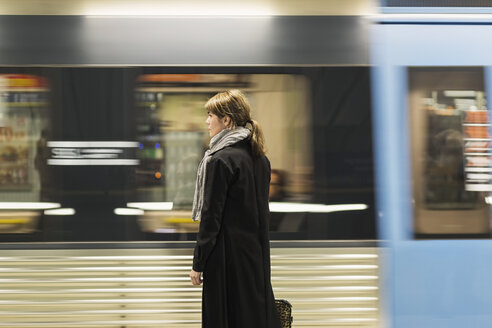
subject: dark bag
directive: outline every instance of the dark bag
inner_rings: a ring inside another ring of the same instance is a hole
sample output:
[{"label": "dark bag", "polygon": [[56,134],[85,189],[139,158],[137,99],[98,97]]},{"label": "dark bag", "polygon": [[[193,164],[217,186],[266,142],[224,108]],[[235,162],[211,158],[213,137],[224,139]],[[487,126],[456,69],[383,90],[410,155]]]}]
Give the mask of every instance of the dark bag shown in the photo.
[{"label": "dark bag", "polygon": [[281,328],[291,328],[293,319],[292,314],[292,306],[288,301],[281,299],[275,299],[275,304],[277,311],[281,324]]}]

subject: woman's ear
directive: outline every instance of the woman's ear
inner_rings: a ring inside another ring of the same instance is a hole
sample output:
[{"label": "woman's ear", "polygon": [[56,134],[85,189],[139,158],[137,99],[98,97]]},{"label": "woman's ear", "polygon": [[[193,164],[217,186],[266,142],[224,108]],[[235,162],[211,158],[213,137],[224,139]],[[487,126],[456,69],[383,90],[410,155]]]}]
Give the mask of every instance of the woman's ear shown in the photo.
[{"label": "woman's ear", "polygon": [[222,117],[223,123],[227,128],[231,128],[230,127],[232,121],[230,117],[226,115],[225,117],[224,115],[223,119]]}]

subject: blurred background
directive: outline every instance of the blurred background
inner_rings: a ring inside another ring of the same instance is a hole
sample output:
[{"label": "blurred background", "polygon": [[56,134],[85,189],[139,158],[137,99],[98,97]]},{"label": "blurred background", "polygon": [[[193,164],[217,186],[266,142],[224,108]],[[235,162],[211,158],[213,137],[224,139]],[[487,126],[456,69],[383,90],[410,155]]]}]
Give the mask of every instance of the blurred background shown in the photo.
[{"label": "blurred background", "polygon": [[200,327],[202,289],[190,285],[188,276],[198,224],[190,219],[197,166],[209,142],[204,104],[214,93],[233,88],[241,89],[249,99],[255,119],[263,126],[272,171],[270,193],[272,256],[272,276],[276,297],[287,299],[294,305],[295,327],[357,326],[378,327],[381,323],[379,305],[379,257],[376,231],[369,47],[369,21],[365,15],[376,12],[376,3],[364,1],[206,1],[23,1],[0,1],[0,198],[0,327]]},{"label": "blurred background", "polygon": [[369,45],[369,21],[365,15],[377,11],[375,3],[364,1],[214,1],[43,1],[0,1],[0,197],[0,314],[2,327],[200,327],[201,288],[190,286],[188,276],[198,224],[190,219],[197,165],[208,145],[204,105],[209,97],[228,88],[242,89],[251,104],[254,118],[263,126],[272,170],[270,194],[272,254],[272,279],[277,298],[288,299],[294,306],[295,327],[380,326],[379,263],[375,214]]},{"label": "blurred background", "polygon": [[[244,3],[220,1],[206,3],[162,1],[47,1],[0,2],[1,25],[8,36],[0,54],[2,85],[1,111],[2,159],[0,202],[0,242],[174,241],[193,241],[199,225],[191,221],[191,209],[197,165],[208,144],[203,105],[212,95],[225,89],[238,88],[246,93],[253,109],[253,115],[263,127],[273,171],[271,232],[274,240],[376,239],[374,201],[368,35],[368,22],[362,15],[376,11],[375,3],[367,1],[314,1],[302,6],[295,2],[255,1]],[[318,35],[330,38],[320,43]]]},{"label": "blurred background", "polygon": [[327,0],[167,1],[147,0],[0,0],[0,287],[0,327],[200,327],[201,289],[189,285],[188,276],[198,224],[190,219],[197,166],[209,144],[204,104],[213,94],[228,89],[241,89],[249,99],[253,116],[263,128],[272,169],[270,193],[272,264],[272,280],[276,297],[288,299],[294,306],[294,327],[490,327],[492,284],[488,283],[492,270],[487,260],[492,254],[490,214],[491,195],[490,128],[487,100],[491,91],[491,76],[492,1],[484,0]]},{"label": "blurred background", "polygon": [[[77,241],[194,240],[198,225],[190,219],[197,167],[209,142],[206,129],[204,103],[215,93],[228,88],[239,88],[246,93],[253,108],[253,115],[263,126],[275,181],[271,191],[273,217],[271,228],[274,238],[317,239],[375,238],[373,187],[369,78],[368,67],[318,68],[243,68],[241,73],[224,73],[232,70],[228,68],[207,68],[208,72],[218,71],[222,73],[187,73],[193,69],[179,69],[187,72],[176,74],[162,67],[147,68],[23,68],[4,70],[17,71],[23,74],[3,74],[5,88],[2,93],[2,200],[8,206],[10,202],[28,202],[34,206],[52,206],[56,209],[34,208],[29,215],[22,209],[2,209],[4,241]],[[358,205],[353,211],[344,208],[311,213],[313,204]],[[295,215],[283,213],[283,203],[300,206]],[[342,83],[326,93],[330,83]],[[329,226],[322,223],[329,219]]]}]

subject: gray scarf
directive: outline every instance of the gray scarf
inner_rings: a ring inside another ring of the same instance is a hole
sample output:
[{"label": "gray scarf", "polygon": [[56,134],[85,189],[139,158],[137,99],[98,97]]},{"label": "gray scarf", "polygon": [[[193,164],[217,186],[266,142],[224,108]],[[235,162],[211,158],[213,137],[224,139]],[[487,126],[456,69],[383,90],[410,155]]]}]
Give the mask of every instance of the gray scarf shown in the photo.
[{"label": "gray scarf", "polygon": [[203,204],[204,194],[204,187],[206,179],[206,169],[207,163],[211,160],[211,156],[218,151],[226,147],[234,144],[249,137],[252,131],[244,127],[237,127],[234,129],[225,129],[220,132],[211,139],[209,148],[206,152],[198,167],[195,191],[193,204],[192,217],[194,221],[200,221]]}]

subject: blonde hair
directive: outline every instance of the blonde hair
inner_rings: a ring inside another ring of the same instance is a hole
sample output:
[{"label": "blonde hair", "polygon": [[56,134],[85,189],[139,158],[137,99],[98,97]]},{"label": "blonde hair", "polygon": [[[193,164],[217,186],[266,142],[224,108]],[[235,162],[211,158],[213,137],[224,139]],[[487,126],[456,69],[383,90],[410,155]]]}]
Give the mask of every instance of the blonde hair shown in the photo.
[{"label": "blonde hair", "polygon": [[264,144],[264,138],[262,130],[258,122],[251,118],[251,109],[244,94],[240,91],[236,89],[232,89],[217,94],[208,100],[205,106],[206,110],[211,113],[217,115],[220,119],[226,116],[231,119],[231,127],[233,129],[238,126],[245,127],[249,123],[251,127],[251,135],[250,140],[253,152],[256,155],[264,155],[266,151]]}]

